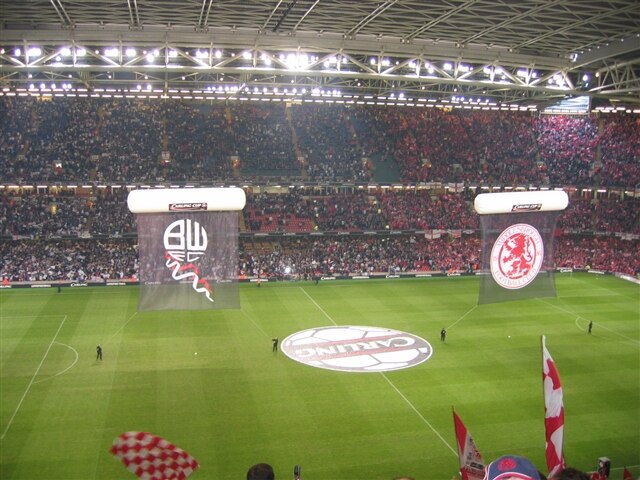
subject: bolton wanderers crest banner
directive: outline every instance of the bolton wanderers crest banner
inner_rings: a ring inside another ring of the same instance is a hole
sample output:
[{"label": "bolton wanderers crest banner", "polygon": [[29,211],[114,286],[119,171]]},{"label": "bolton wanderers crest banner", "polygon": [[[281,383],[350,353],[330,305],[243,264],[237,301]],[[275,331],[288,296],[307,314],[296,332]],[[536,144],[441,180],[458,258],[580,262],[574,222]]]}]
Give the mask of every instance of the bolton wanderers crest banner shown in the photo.
[{"label": "bolton wanderers crest banner", "polygon": [[[136,205],[138,197],[129,198],[130,209],[137,214],[140,281],[139,310],[191,310],[239,308],[239,297],[237,277],[238,259],[238,211],[210,211],[211,204],[203,201],[192,202],[193,192],[188,193],[187,201],[176,201],[174,191],[169,191],[169,199],[165,196],[162,201],[167,204],[165,211],[147,211],[143,208],[131,208],[131,204]],[[160,209],[155,206],[146,210]],[[185,200],[178,196],[177,200]],[[244,204],[244,191],[242,197]]]},{"label": "bolton wanderers crest banner", "polygon": [[554,276],[553,241],[557,217],[568,204],[566,193],[557,191],[547,192],[526,192],[481,194],[476,197],[475,207],[480,216],[483,243],[481,259],[481,277],[478,304],[482,304],[532,298],[552,297],[556,295]]}]

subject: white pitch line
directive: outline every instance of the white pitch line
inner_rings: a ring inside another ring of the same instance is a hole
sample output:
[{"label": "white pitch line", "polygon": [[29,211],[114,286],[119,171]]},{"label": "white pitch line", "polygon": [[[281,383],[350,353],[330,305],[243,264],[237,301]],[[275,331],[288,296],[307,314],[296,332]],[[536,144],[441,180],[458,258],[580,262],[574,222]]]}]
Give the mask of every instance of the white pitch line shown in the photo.
[{"label": "white pitch line", "polygon": [[264,336],[269,337],[269,336],[260,325],[255,322],[253,318],[248,315],[245,311],[241,309],[241,313],[254,324],[254,325]]},{"label": "white pitch line", "polygon": [[16,408],[8,423],[8,424],[3,433],[0,437],[0,441],[4,439],[23,402],[27,395],[31,387],[34,383],[34,381],[39,372],[39,371],[43,364],[63,325],[67,318],[67,316],[65,315],[57,330],[44,355],[29,383]]},{"label": "white pitch line", "polygon": [[[409,406],[420,418],[439,439],[457,456],[458,454],[451,446],[430,423],[417,409],[405,395],[391,382],[383,372],[379,372],[382,376]],[[322,308],[302,287],[299,287],[311,301],[333,324],[337,326],[337,324]],[[474,309],[471,309],[468,313]]]},{"label": "white pitch line", "polygon": [[139,311],[137,311],[133,313],[119,329],[111,336],[110,340],[114,338],[119,334],[121,330],[123,330],[138,312]]},{"label": "white pitch line", "polygon": [[322,308],[306,291],[303,287],[299,287],[302,291],[309,299],[325,316],[328,319],[336,326],[338,325]]},{"label": "white pitch line", "polygon": [[445,329],[448,330],[454,326],[462,320],[469,314],[477,308],[477,304],[465,313],[457,320],[452,324]]},{"label": "white pitch line", "polygon": [[74,352],[75,354],[75,358],[73,362],[68,367],[52,376],[36,381],[33,383],[34,385],[54,378],[58,376],[63,374],[72,368],[77,362],[79,358],[79,354],[76,349],[66,344],[58,342],[55,342],[56,344],[64,346],[68,348]]},{"label": "white pitch line", "polygon": [[442,436],[430,423],[416,408],[406,397],[388,378],[383,372],[380,372],[385,379],[402,398],[421,419],[437,436],[449,449],[456,456],[458,456],[458,453]]}]

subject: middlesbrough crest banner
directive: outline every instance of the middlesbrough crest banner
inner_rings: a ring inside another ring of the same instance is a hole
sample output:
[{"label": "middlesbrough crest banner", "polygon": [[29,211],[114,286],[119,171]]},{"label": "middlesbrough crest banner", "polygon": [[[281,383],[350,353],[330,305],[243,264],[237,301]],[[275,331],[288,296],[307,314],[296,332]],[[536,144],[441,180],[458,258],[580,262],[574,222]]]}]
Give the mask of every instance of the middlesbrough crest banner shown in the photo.
[{"label": "middlesbrough crest banner", "polygon": [[[244,206],[244,194],[241,190],[241,199],[235,202],[233,189],[194,189],[186,191],[167,190],[135,191],[130,193],[128,200],[130,210],[137,214],[140,281],[139,310],[191,310],[239,308],[238,277],[238,204]],[[221,210],[213,210],[217,205]]]},{"label": "middlesbrough crest banner", "polygon": [[567,208],[566,192],[550,192],[527,192],[484,194],[476,196],[475,206],[480,216],[483,244],[481,258],[481,271],[485,274],[481,276],[478,304],[490,303],[540,297],[552,297],[556,295],[554,276],[553,243],[556,221],[562,209]]}]

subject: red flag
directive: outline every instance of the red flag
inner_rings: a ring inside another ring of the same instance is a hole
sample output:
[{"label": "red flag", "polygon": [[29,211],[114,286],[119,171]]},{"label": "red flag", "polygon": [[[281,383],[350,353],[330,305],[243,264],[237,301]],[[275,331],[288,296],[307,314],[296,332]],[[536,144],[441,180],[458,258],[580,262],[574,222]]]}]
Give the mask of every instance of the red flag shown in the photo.
[{"label": "red flag", "polygon": [[546,347],[545,342],[545,337],[542,335],[543,366],[543,380],[545,412],[546,461],[549,472],[549,477],[553,477],[561,470],[565,467],[565,462],[563,452],[564,418],[563,392],[557,368]]},{"label": "red flag", "polygon": [[624,466],[623,475],[623,480],[634,480],[633,477],[633,476],[626,466],[625,468]]},{"label": "red flag", "polygon": [[122,461],[126,468],[140,478],[146,480],[183,480],[190,476],[199,465],[197,461],[186,452],[161,437],[145,432],[131,432],[124,433],[115,439],[110,452]]},{"label": "red flag", "polygon": [[463,480],[482,480],[484,477],[484,461],[471,436],[463,423],[454,410],[453,415],[457,442],[460,468],[460,472]]}]

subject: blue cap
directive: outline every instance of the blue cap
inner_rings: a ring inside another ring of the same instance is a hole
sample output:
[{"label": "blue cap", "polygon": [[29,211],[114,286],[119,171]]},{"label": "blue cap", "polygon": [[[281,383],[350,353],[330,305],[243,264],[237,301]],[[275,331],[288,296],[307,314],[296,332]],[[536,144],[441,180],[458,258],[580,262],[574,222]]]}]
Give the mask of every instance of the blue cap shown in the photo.
[{"label": "blue cap", "polygon": [[542,480],[535,466],[527,458],[510,455],[506,455],[495,460],[487,467],[484,480],[501,480],[513,477],[513,478],[525,480]]}]

